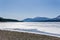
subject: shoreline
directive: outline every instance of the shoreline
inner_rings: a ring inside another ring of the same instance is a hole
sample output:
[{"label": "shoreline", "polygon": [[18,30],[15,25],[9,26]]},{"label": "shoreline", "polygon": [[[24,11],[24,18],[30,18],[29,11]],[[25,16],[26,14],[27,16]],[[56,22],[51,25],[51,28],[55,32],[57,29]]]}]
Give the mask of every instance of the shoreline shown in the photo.
[{"label": "shoreline", "polygon": [[49,36],[45,35],[37,34],[30,33],[22,32],[10,31],[4,30],[0,30],[0,40],[60,40],[60,38],[58,37]]},{"label": "shoreline", "polygon": [[29,31],[19,30],[7,29],[0,29],[1,30],[10,31],[15,32],[19,32],[30,33],[35,34],[44,35],[56,37],[60,38],[60,34],[57,34],[45,32],[42,31],[36,32]]}]

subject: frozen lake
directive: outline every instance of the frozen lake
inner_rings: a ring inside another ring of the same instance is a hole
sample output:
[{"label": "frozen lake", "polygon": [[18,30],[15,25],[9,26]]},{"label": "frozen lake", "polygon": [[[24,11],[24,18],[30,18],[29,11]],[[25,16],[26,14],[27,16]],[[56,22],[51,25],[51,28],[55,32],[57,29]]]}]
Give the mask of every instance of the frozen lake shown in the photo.
[{"label": "frozen lake", "polygon": [[0,29],[3,30],[18,31],[19,32],[27,32],[32,33],[41,34],[53,36],[60,37],[60,22],[3,22],[5,23],[1,22],[0,23]]}]

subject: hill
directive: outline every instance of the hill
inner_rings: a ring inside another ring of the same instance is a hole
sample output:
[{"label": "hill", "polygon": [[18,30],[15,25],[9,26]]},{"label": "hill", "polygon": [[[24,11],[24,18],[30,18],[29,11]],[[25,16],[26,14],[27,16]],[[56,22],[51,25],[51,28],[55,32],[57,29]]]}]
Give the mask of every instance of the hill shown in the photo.
[{"label": "hill", "polygon": [[0,22],[21,22],[21,21],[14,19],[8,19],[0,17]]}]

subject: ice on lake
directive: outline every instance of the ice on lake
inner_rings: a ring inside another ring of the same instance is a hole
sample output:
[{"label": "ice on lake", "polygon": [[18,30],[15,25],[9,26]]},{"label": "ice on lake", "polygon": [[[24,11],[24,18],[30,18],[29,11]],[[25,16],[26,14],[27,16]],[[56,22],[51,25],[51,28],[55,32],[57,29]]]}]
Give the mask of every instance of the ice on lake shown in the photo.
[{"label": "ice on lake", "polygon": [[0,29],[7,30],[12,30],[17,31],[15,30],[19,31],[30,32],[34,33],[33,32],[35,33],[39,33],[43,34],[56,36],[60,37],[60,22],[3,22],[5,23],[1,22],[0,25]]}]

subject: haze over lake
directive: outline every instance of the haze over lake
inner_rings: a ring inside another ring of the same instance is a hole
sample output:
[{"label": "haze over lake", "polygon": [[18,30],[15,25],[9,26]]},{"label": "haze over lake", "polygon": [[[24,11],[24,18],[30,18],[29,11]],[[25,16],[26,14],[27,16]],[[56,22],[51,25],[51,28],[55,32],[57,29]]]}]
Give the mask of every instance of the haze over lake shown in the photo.
[{"label": "haze over lake", "polygon": [[35,32],[34,33],[44,34],[48,35],[47,34],[51,36],[53,35],[54,36],[60,37],[60,22],[0,22],[0,29],[5,30],[9,30],[14,31],[12,30],[17,31],[21,32],[19,31],[30,32],[28,33],[33,32],[31,33]]}]

